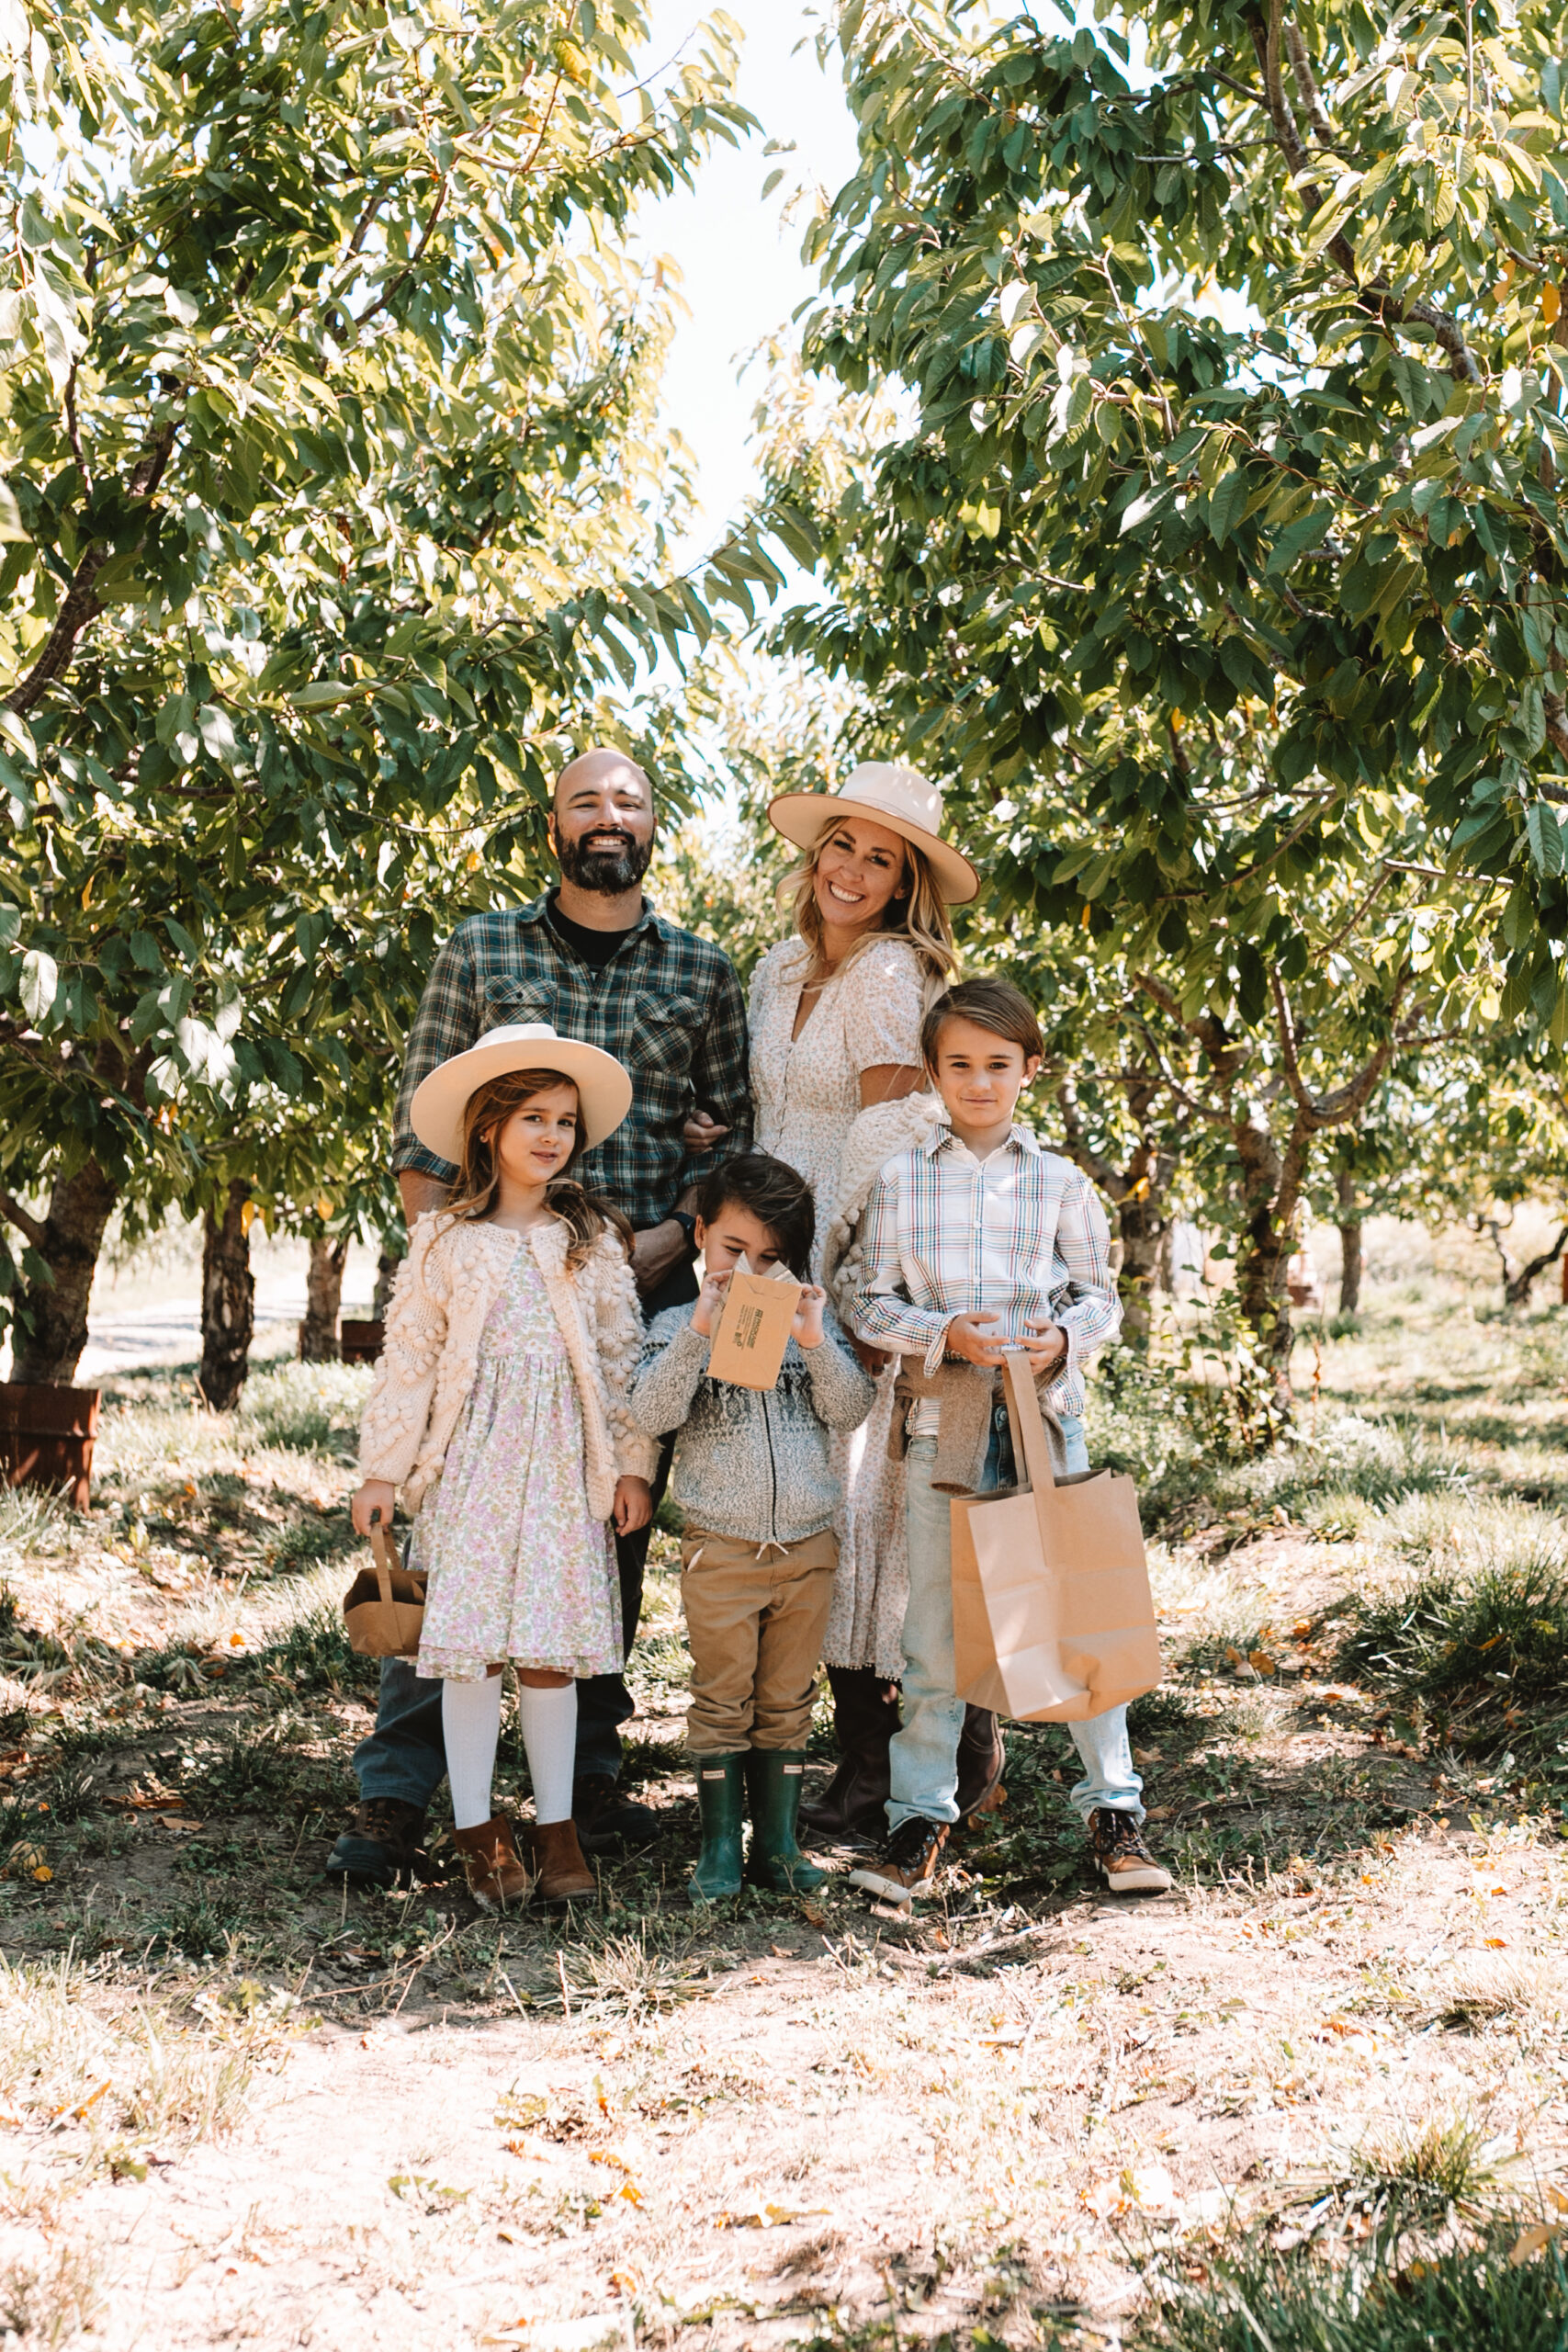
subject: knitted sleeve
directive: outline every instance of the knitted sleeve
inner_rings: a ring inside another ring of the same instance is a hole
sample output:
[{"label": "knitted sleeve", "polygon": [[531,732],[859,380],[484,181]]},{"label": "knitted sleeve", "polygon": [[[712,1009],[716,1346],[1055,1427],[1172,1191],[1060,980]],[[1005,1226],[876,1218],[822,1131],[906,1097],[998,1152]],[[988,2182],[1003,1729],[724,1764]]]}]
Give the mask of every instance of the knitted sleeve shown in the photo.
[{"label": "knitted sleeve", "polygon": [[611,1439],[617,1474],[652,1479],[658,1465],[660,1445],[638,1428],[628,1399],[643,1340],[643,1321],[632,1270],[617,1238],[607,1234],[597,1243],[584,1272],[593,1276],[592,1301],[598,1358],[604,1383]]},{"label": "knitted sleeve", "polygon": [[397,1273],[387,1315],[384,1346],[360,1421],[359,1464],[362,1478],[403,1484],[414,1467],[429,1418],[447,1323],[447,1285],[445,1255],[437,1247],[437,1214],[431,1211],[415,1221],[407,1255]]},{"label": "knitted sleeve", "polygon": [[706,1373],[711,1346],[710,1339],[692,1329],[689,1309],[678,1307],[658,1315],[645,1338],[629,1396],[634,1415],[644,1433],[660,1437],[683,1426],[691,1416],[696,1393]]},{"label": "knitted sleeve", "polygon": [[837,1431],[857,1429],[869,1414],[876,1395],[875,1384],[843,1341],[832,1317],[828,1318],[824,1341],[815,1350],[803,1350],[809,1374],[813,1408],[825,1426]]}]

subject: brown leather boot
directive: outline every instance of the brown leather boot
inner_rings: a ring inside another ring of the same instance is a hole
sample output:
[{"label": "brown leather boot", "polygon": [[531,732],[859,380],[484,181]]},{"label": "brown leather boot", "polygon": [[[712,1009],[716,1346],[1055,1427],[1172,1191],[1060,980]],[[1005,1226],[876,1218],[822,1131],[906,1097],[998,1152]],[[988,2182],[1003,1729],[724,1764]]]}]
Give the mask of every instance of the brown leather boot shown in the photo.
[{"label": "brown leather boot", "polygon": [[896,1688],[872,1669],[849,1669],[830,1666],[826,1669],[835,1705],[835,1731],[842,1758],[829,1784],[814,1802],[800,1804],[799,1824],[818,1837],[839,1840],[869,1839],[880,1845],[887,1835],[886,1806],[890,1788],[888,1745],[899,1726],[900,1714]]},{"label": "brown leather boot", "polygon": [[1002,1781],[1007,1755],[998,1715],[971,1704],[967,1705],[958,1748],[956,1802],[962,1827],[974,1830],[984,1816],[992,1814],[1007,1802]]},{"label": "brown leather boot", "polygon": [[503,1816],[494,1815],[488,1822],[472,1828],[454,1830],[454,1844],[462,1858],[468,1891],[479,1907],[494,1913],[526,1902],[533,1883],[518,1851],[511,1823]]},{"label": "brown leather boot", "polygon": [[530,1840],[536,1876],[536,1894],[544,1902],[558,1903],[594,1896],[598,1892],[598,1882],[582,1857],[573,1819],[531,1825]]}]

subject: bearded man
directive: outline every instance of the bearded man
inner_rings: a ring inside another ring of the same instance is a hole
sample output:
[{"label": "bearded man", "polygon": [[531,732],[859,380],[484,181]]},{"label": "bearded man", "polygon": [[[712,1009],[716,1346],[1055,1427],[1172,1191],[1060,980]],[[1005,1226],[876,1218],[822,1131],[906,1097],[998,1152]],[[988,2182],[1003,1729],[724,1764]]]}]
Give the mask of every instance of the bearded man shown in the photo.
[{"label": "bearded man", "polygon": [[[571,761],[557,781],[547,830],[561,879],[531,905],[468,918],[438,953],[411,1033],[395,1117],[394,1160],[407,1221],[445,1202],[457,1171],[419,1145],[409,1118],[414,1091],[430,1071],[499,1023],[547,1020],[559,1034],[599,1045],[626,1066],[635,1080],[632,1109],[614,1136],[581,1160],[574,1173],[621,1208],[635,1227],[634,1270],[646,1314],[697,1298],[693,1263],[695,1190],[723,1153],[749,1148],[752,1120],[744,1000],[734,969],[721,950],[660,916],[641,893],[657,823],[647,775],[620,752],[594,747]],[[376,1727],[353,1759],[361,1800],[326,1865],[331,1877],[388,1885],[413,1867],[423,1842],[425,1811],[445,1772],[440,1681],[418,1679],[412,1660],[384,1660]],[[621,1725],[635,1711],[622,1674],[580,1679],[573,1814],[581,1844],[591,1851],[652,1835],[658,1816],[620,1795]],[[637,1635],[650,1527],[615,1540],[626,1654]],[[682,1128],[693,1114],[706,1113],[704,1149],[689,1148]],[[656,1509],[668,1472],[668,1447],[654,1488]]]}]

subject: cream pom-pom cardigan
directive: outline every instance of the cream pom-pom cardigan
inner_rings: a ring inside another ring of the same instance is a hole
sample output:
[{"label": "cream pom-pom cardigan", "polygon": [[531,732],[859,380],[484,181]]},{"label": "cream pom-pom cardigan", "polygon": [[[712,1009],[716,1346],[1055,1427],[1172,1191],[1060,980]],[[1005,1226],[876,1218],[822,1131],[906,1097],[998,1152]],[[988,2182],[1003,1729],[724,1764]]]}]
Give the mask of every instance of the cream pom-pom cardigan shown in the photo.
[{"label": "cream pom-pom cardigan", "polygon": [[582,1408],[587,1498],[593,1517],[609,1519],[619,1475],[653,1478],[660,1449],[636,1427],[626,1396],[642,1340],[642,1320],[630,1266],[616,1234],[604,1233],[577,1269],[567,1267],[568,1228],[557,1218],[534,1226],[525,1235],[485,1222],[454,1222],[439,1210],[418,1217],[389,1303],[383,1350],[361,1421],[359,1460],[362,1477],[402,1487],[405,1509],[412,1516],[437,1478],[475,1378],[481,1334],[521,1245],[532,1248],[568,1352]]}]

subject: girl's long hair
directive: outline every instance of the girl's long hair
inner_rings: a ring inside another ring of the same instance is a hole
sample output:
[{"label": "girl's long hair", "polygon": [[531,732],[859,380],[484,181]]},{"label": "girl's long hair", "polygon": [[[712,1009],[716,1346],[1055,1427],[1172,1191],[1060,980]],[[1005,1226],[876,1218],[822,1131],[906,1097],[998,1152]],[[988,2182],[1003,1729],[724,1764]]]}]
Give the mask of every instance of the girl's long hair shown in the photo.
[{"label": "girl's long hair", "polygon": [[[458,1177],[443,1214],[455,1222],[479,1221],[490,1216],[501,1180],[495,1142],[509,1119],[531,1099],[547,1091],[565,1086],[579,1093],[574,1081],[564,1074],[546,1068],[506,1072],[478,1086],[466,1105]],[[591,1193],[570,1177],[570,1170],[588,1148],[578,1094],[580,1125],[566,1172],[547,1184],[545,1204],[569,1227],[568,1269],[576,1270],[585,1261],[601,1235],[614,1229],[630,1257],[633,1235],[628,1219],[606,1199]]]},{"label": "girl's long hair", "polygon": [[[841,972],[872,944],[891,936],[908,941],[922,965],[928,997],[944,989],[959,967],[949,910],[935,883],[930,863],[919,847],[899,836],[906,861],[902,876],[904,894],[888,900],[879,928],[863,935],[838,968]],[[811,951],[814,964],[821,960],[823,921],[815,895],[815,881],[822,854],[845,817],[858,812],[847,808],[832,815],[803,865],[784,877],[779,892],[794,888],[793,927]]]}]

